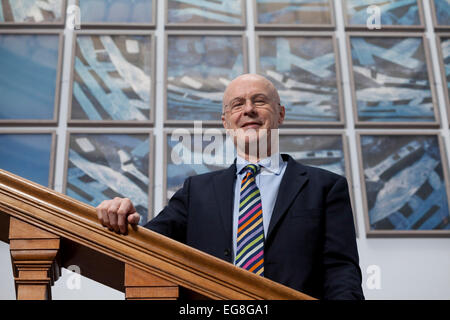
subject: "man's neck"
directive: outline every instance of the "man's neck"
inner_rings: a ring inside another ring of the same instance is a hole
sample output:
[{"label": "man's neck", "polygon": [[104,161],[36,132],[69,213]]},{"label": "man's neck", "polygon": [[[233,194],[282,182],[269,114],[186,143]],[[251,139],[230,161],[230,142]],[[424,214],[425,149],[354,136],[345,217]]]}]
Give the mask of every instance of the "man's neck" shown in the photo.
[{"label": "man's neck", "polygon": [[273,150],[269,150],[268,149],[267,154],[262,155],[261,153],[257,153],[256,155],[248,152],[244,152],[243,150],[237,149],[237,155],[241,158],[251,163],[257,163],[264,159],[269,158],[274,154],[279,153],[278,148],[274,148],[277,150],[274,152],[271,151]]}]

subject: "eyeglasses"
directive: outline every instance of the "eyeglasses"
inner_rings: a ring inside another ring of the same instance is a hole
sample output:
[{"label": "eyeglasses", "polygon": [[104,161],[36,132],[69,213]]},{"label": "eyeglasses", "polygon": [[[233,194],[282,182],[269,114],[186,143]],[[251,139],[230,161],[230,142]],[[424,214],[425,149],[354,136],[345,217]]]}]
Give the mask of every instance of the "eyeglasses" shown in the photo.
[{"label": "eyeglasses", "polygon": [[[230,104],[225,106],[225,112],[229,111],[232,114],[238,113],[242,112],[245,107],[247,103],[247,99],[234,99]],[[258,97],[250,100],[250,105],[254,108],[264,108],[271,105],[268,99],[262,97]]]}]

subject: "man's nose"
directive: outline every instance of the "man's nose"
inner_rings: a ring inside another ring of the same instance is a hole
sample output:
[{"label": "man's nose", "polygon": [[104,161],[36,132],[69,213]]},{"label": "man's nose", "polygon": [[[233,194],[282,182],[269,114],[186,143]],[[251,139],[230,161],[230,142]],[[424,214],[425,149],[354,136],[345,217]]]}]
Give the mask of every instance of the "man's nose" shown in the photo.
[{"label": "man's nose", "polygon": [[245,114],[249,114],[256,113],[256,108],[254,104],[251,100],[246,100],[246,102],[244,106],[244,112]]}]

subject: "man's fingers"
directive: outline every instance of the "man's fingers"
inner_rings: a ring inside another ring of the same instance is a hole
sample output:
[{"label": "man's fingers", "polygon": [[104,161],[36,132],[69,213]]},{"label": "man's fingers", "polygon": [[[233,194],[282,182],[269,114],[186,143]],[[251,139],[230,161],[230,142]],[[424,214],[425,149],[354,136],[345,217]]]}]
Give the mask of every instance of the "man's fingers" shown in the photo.
[{"label": "man's fingers", "polygon": [[126,235],[127,229],[127,223],[138,224],[140,219],[140,215],[136,211],[131,201],[127,198],[119,198],[117,197],[112,200],[106,200],[96,207],[97,216],[103,226],[108,227],[112,231],[119,232]]},{"label": "man's fingers", "polygon": [[101,223],[104,227],[109,227],[109,220],[107,211],[109,206],[109,200],[105,200],[96,208],[97,210],[97,214]]},{"label": "man's fingers", "polygon": [[97,206],[96,209],[97,216],[100,222],[102,223],[102,208],[104,204],[104,201],[102,201],[102,203]]},{"label": "man's fingers", "polygon": [[125,234],[127,231],[127,226],[126,215],[118,214],[117,219],[118,217],[118,224],[119,230],[121,234]]},{"label": "man's fingers", "polygon": [[131,201],[127,198],[123,199],[121,199],[120,205],[117,211],[118,217],[118,224],[121,233],[125,234],[127,230],[127,217],[128,215],[136,213],[136,211]]},{"label": "man's fingers", "polygon": [[115,231],[117,232],[119,231],[117,213],[120,206],[120,198],[116,198],[110,202],[108,210],[108,215],[110,227],[110,229]]},{"label": "man's fingers", "polygon": [[127,219],[130,224],[138,224],[140,220],[140,216],[136,211],[135,213],[128,215],[128,219]]}]

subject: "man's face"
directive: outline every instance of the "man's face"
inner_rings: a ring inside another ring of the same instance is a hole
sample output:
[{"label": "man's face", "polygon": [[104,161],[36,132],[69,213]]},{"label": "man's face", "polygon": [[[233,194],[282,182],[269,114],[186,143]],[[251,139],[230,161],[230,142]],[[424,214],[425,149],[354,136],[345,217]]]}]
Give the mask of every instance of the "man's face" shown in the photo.
[{"label": "man's face", "polygon": [[[224,107],[224,112],[222,116],[222,120],[224,128],[234,130],[238,136],[245,135],[246,143],[251,142],[256,142],[259,138],[267,133],[270,137],[270,129],[277,129],[284,119],[285,111],[284,107],[279,105],[279,99],[276,90],[270,82],[261,76],[251,75],[243,75],[232,81],[225,92],[223,101]],[[252,136],[253,132],[257,133]]]}]

